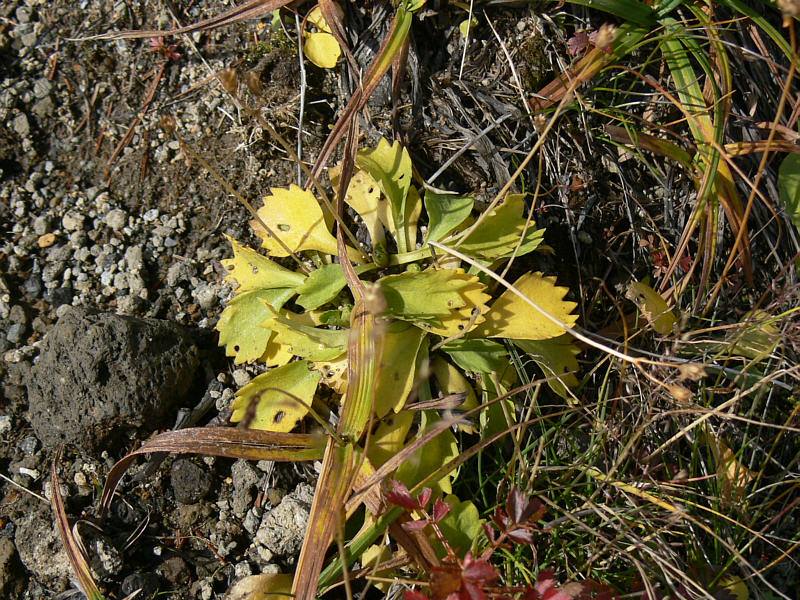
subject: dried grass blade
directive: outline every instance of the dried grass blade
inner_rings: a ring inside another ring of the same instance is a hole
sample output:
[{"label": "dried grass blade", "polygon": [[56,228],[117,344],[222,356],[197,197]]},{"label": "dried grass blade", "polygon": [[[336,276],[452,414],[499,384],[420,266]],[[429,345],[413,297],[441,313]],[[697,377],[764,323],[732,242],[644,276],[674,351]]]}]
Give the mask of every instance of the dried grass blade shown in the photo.
[{"label": "dried grass blade", "polygon": [[169,36],[192,33],[196,31],[206,31],[229,25],[246,20],[256,19],[288,5],[294,0],[249,0],[249,1],[209,18],[187,26],[166,30],[137,30],[117,32],[112,32],[92,37],[87,39],[134,39]]},{"label": "dried grass blade", "polygon": [[59,450],[54,457],[51,467],[51,505],[56,518],[59,535],[66,552],[75,577],[76,584],[85,597],[91,600],[103,600],[104,598],[93,578],[83,546],[76,538],[69,524],[60,490],[60,482],[57,471],[61,458],[61,450]]},{"label": "dried grass blade", "polygon": [[109,507],[115,490],[124,474],[136,458],[141,455],[158,452],[181,454],[199,454],[250,460],[267,460],[289,462],[316,460],[322,458],[325,445],[325,438],[317,435],[269,432],[259,430],[222,427],[210,427],[208,428],[191,428],[167,432],[156,436],[118,461],[112,468],[108,475],[101,499],[101,516],[105,514]]},{"label": "dried grass blade", "polygon": [[339,445],[335,439],[329,438],[324,457],[322,469],[316,488],[304,541],[298,560],[292,589],[292,593],[297,600],[312,600],[316,595],[319,577],[325,560],[326,552],[332,541],[337,528],[338,519],[344,519],[344,501],[350,489],[357,470],[358,455],[353,444]]},{"label": "dried grass blade", "polygon": [[[408,37],[413,17],[412,13],[400,6],[393,20],[389,30],[376,56],[365,75],[362,85],[351,97],[333,128],[322,148],[312,171],[312,178],[318,178],[330,159],[334,150],[346,132],[355,116],[363,107],[383,77],[387,73],[393,62],[395,57],[402,49],[403,45]],[[306,186],[310,187],[311,179]]]}]

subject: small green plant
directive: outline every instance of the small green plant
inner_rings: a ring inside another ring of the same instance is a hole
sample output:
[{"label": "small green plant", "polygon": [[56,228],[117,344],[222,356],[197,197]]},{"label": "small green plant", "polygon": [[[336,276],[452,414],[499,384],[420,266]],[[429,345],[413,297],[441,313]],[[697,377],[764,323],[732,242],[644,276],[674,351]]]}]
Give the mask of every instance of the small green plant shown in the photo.
[{"label": "small green plant", "polygon": [[[542,247],[543,231],[534,226],[522,195],[511,195],[477,221],[473,198],[429,189],[419,190],[412,182],[413,169],[408,151],[399,144],[381,140],[377,147],[359,152],[344,200],[353,219],[338,218],[330,203],[299,187],[273,188],[251,223],[265,254],[232,241],[233,257],[225,262],[235,293],[219,320],[220,343],[237,364],[259,362],[270,368],[237,392],[231,420],[253,429],[285,434],[314,421],[331,435],[325,458],[342,451],[335,469],[324,468],[316,493],[327,508],[313,508],[306,545],[312,544],[317,557],[332,539],[336,519],[350,494],[373,495],[364,526],[369,528],[383,511],[378,486],[389,475],[410,488],[429,480],[437,499],[477,517],[476,507],[451,495],[455,469],[445,467],[462,452],[452,426],[487,436],[514,427],[516,410],[504,394],[514,386],[516,375],[505,342],[527,351],[542,368],[553,391],[565,397],[576,383],[577,351],[565,333],[576,324],[575,305],[551,276],[523,269],[509,290],[492,286],[480,268],[505,266]],[[351,244],[344,244],[344,229],[357,224],[370,238],[362,244],[348,231]],[[439,409],[455,409],[478,416],[476,423],[462,416],[443,416]],[[340,168],[328,170],[334,188],[340,184]],[[519,295],[534,299],[538,310],[523,301]],[[336,221],[341,232],[338,240],[331,231]],[[456,246],[461,259],[446,252]],[[334,433],[328,421],[338,424]]]}]

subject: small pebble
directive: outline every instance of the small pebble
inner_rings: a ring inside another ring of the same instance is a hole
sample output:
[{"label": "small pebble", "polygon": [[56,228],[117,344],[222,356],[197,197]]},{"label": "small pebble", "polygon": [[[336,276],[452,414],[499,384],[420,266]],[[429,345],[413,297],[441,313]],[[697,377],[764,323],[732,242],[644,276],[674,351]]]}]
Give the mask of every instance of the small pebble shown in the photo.
[{"label": "small pebble", "polygon": [[118,231],[127,225],[127,215],[122,209],[114,209],[105,215],[105,222],[108,227],[114,231]]}]

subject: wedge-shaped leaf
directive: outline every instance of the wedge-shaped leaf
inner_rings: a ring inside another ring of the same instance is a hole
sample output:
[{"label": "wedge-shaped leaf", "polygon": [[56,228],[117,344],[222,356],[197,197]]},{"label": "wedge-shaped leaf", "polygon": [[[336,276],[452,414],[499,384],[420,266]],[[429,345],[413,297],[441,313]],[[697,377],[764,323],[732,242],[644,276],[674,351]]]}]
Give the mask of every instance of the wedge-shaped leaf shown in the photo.
[{"label": "wedge-shaped leaf", "polygon": [[248,428],[279,432],[289,432],[297,425],[298,421],[306,416],[315,394],[320,376],[307,361],[297,361],[273,369],[255,378],[248,384],[239,390],[232,405],[233,411],[231,422],[244,422]]},{"label": "wedge-shaped leaf", "polygon": [[295,319],[290,318],[285,314],[275,314],[265,322],[264,326],[270,328],[275,334],[274,341],[279,344],[288,348],[292,354],[313,361],[327,361],[335,359],[345,352],[348,338],[348,331],[327,329],[300,323]]},{"label": "wedge-shaped leaf", "polygon": [[237,295],[249,291],[257,290],[283,288],[293,289],[301,285],[306,279],[305,275],[286,269],[275,262],[229,237],[228,239],[232,246],[234,254],[234,258],[222,260],[222,264],[227,268],[228,272],[225,279],[230,282],[235,282],[238,286],[236,290]]},{"label": "wedge-shaped leaf", "polygon": [[429,220],[426,241],[440,241],[468,219],[475,203],[473,197],[437,193],[426,189],[424,201]]},{"label": "wedge-shaped leaf", "polygon": [[[357,170],[351,178],[344,201],[360,215],[369,232],[372,246],[373,261],[380,266],[386,266],[388,259],[384,227],[390,231],[394,230],[390,204],[381,195],[381,188],[376,180],[367,172],[363,170]],[[334,186],[338,186],[338,172],[330,175]]]},{"label": "wedge-shaped leaf", "polygon": [[580,351],[573,342],[573,338],[567,334],[554,338],[543,340],[518,340],[514,343],[534,360],[548,379],[548,385],[554,392],[563,398],[571,401],[575,399],[568,389],[576,387],[579,383],[575,374],[579,368],[577,357]]},{"label": "wedge-shaped leaf", "polygon": [[[271,256],[284,257],[300,251],[315,250],[331,255],[337,255],[337,242],[329,231],[320,206],[312,193],[293,184],[288,188],[272,188],[272,193],[264,198],[264,204],[258,211],[259,220],[252,220],[250,223],[256,233],[262,240],[262,246]],[[352,260],[360,261],[360,253],[348,247],[348,254]],[[269,231],[265,230],[261,222],[268,227]]]},{"label": "wedge-shaped leaf", "polygon": [[[342,268],[338,263],[324,265],[310,273],[303,284],[296,289],[299,296],[296,302],[308,311],[316,309],[333,300],[345,286],[346,282]],[[360,274],[374,267],[368,266],[355,268],[356,273]]]},{"label": "wedge-shaped leaf", "polygon": [[323,361],[318,361],[313,363],[315,369],[321,373],[321,382],[342,396],[346,393],[347,385],[347,353],[342,353],[341,355],[331,360]]},{"label": "wedge-shaped leaf", "polygon": [[514,283],[514,287],[537,305],[539,309],[535,308],[518,295],[508,289],[493,303],[485,316],[485,321],[470,333],[470,337],[499,337],[517,340],[539,340],[557,337],[566,332],[564,326],[572,327],[577,320],[577,315],[573,314],[576,304],[563,299],[569,289],[555,285],[555,277],[546,277],[537,272],[523,275]]},{"label": "wedge-shaped leaf", "polygon": [[[452,432],[449,429],[440,433],[407,457],[399,467],[396,474],[397,479],[410,487],[421,481],[428,476],[459,455],[458,443]],[[433,411],[425,411],[419,432],[416,437],[421,437],[430,429],[434,427],[439,418]],[[451,493],[453,474],[451,473],[442,478],[432,487],[446,494]]]},{"label": "wedge-shaped leaf", "polygon": [[475,373],[483,373],[500,372],[509,364],[510,360],[508,353],[502,344],[488,339],[477,339],[463,338],[448,342],[441,349],[449,355],[456,365],[465,371]]},{"label": "wedge-shaped leaf", "polygon": [[405,207],[405,214],[404,221],[408,242],[408,248],[413,249],[416,245],[418,226],[418,222],[422,212],[423,202],[416,187],[412,185],[409,189]]},{"label": "wedge-shaped leaf", "polygon": [[671,333],[675,324],[677,319],[662,296],[645,283],[639,282],[631,282],[625,296],[636,304],[640,312],[657,333],[664,335]]},{"label": "wedge-shaped leaf", "polygon": [[425,271],[408,271],[400,274],[386,276],[378,281],[386,301],[388,314],[400,319],[409,320],[441,320],[453,316],[454,311],[467,307],[472,310],[471,301],[467,294],[477,291],[482,292],[484,288],[476,277],[455,269],[430,269]]},{"label": "wedge-shaped leaf", "polygon": [[378,426],[375,432],[370,436],[367,448],[367,456],[373,466],[377,468],[383,465],[403,448],[414,419],[414,412],[402,411],[385,418]]},{"label": "wedge-shaped leaf", "polygon": [[405,225],[406,211],[406,200],[410,189],[412,168],[411,160],[407,150],[396,141],[391,144],[386,140],[382,138],[376,148],[359,152],[356,162],[360,168],[368,172],[378,183],[383,194],[390,204],[391,223],[387,226],[397,242],[399,252],[405,252],[411,249],[413,241],[408,238]]},{"label": "wedge-shaped leaf", "polygon": [[421,322],[417,324],[427,331],[445,337],[451,337],[461,335],[473,329],[479,324],[484,322],[484,314],[490,309],[486,303],[492,298],[485,291],[485,286],[476,276],[470,275],[473,279],[470,285],[462,290],[461,294],[465,302],[465,306],[454,310],[446,317],[434,320]]},{"label": "wedge-shaped leaf", "polygon": [[544,230],[537,229],[532,220],[529,224],[525,211],[524,195],[518,194],[511,194],[506,197],[505,201],[490,212],[484,219],[482,223],[459,244],[458,248],[468,255],[489,260],[493,260],[513,255],[516,250],[516,256],[521,256],[535,250],[543,240]]},{"label": "wedge-shaped leaf", "polygon": [[449,513],[439,522],[439,526],[448,542],[459,557],[463,557],[471,548],[474,541],[478,538],[483,522],[480,518],[478,508],[470,501],[461,501],[455,495],[447,495],[444,500],[450,507]]},{"label": "wedge-shaped leaf", "polygon": [[250,362],[262,359],[269,364],[273,364],[286,358],[285,353],[281,354],[276,346],[269,347],[270,340],[273,335],[272,331],[263,327],[263,323],[272,317],[275,310],[280,309],[286,301],[294,295],[294,290],[286,288],[258,289],[241,293],[233,298],[223,312],[216,326],[220,334],[219,345],[225,347],[227,356],[235,357],[235,364]]},{"label": "wedge-shaped leaf", "polygon": [[384,341],[383,352],[376,383],[375,404],[374,408],[377,418],[381,418],[392,410],[398,412],[403,408],[414,383],[415,365],[418,352],[425,332],[407,322],[397,321],[388,326],[384,335]]}]

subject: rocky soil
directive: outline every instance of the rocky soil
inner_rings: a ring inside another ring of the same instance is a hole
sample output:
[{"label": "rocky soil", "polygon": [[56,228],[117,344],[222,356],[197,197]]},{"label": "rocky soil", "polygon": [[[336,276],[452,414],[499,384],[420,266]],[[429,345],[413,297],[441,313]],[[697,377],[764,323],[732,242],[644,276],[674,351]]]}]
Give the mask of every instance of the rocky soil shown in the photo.
[{"label": "rocky soil", "polygon": [[[296,32],[253,23],[181,38],[174,49],[148,41],[117,42],[80,40],[106,31],[192,22],[228,7],[222,0],[199,0],[177,16],[154,0],[133,5],[105,0],[11,0],[0,7],[0,440],[0,598],[50,598],[72,589],[67,559],[58,539],[50,506],[49,466],[58,446],[66,448],[59,473],[68,514],[85,542],[96,578],[117,598],[141,588],[140,597],[214,598],[246,574],[290,571],[298,551],[313,492],[314,466],[286,466],[198,457],[142,460],[130,471],[102,529],[92,524],[102,484],[113,462],[156,431],[223,420],[235,390],[257,372],[252,368],[234,368],[217,347],[213,327],[229,293],[220,261],[229,254],[225,235],[251,242],[246,212],[182,150],[173,128],[245,196],[254,199],[270,185],[288,185],[296,171],[281,149],[238,111],[213,74],[232,66],[250,83],[246,98],[293,141],[303,93],[303,156],[314,156],[346,93],[339,74],[310,69],[303,87],[297,62]],[[452,78],[463,57],[456,22],[448,24],[433,11],[425,19],[410,60],[413,83],[405,93],[414,110],[402,115],[404,135],[429,174],[472,136],[502,115],[520,117],[516,77],[533,86],[542,79],[531,58],[543,56],[529,11],[500,11],[495,23],[515,56],[525,56],[520,73],[511,73],[489,30],[472,45],[463,79]],[[454,164],[437,185],[489,191],[509,173],[498,147],[511,154],[532,128],[518,123],[497,128]],[[387,7],[377,4],[352,16],[364,33],[358,44],[358,60],[368,60],[377,46],[370,36],[386,23]],[[363,125],[369,139],[391,130],[388,87],[370,103],[371,120]]]}]

